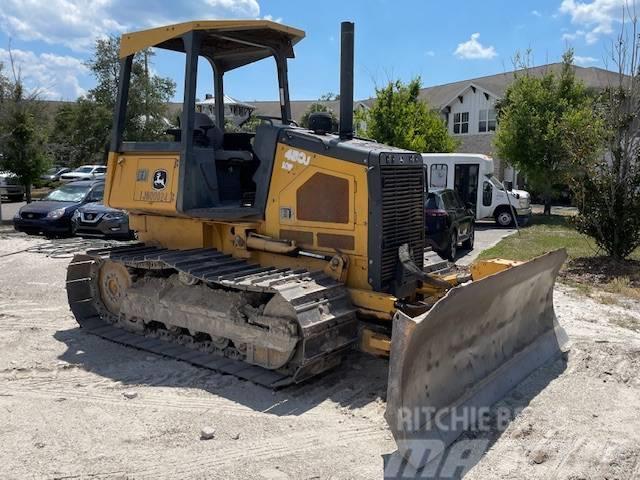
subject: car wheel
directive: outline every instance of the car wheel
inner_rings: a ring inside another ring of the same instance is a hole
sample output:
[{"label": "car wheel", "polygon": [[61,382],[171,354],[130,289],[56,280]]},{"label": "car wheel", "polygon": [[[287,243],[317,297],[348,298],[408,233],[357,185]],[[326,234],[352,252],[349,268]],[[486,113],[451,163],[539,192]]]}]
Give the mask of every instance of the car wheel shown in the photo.
[{"label": "car wheel", "polygon": [[512,225],[514,220],[513,217],[512,213],[508,210],[505,209],[497,213],[495,217],[495,220],[498,225],[502,227],[508,227]]},{"label": "car wheel", "polygon": [[458,239],[456,230],[453,230],[450,238],[449,243],[446,254],[446,258],[451,261],[455,261],[456,256],[457,252],[457,247]]},{"label": "car wheel", "polygon": [[10,202],[19,202],[23,201],[24,196],[22,195],[24,194],[20,194],[18,195],[12,195],[8,197]]},{"label": "car wheel", "polygon": [[475,229],[473,225],[473,223],[470,228],[469,236],[467,240],[466,240],[462,243],[462,247],[469,250],[472,250],[474,246],[475,234]]}]

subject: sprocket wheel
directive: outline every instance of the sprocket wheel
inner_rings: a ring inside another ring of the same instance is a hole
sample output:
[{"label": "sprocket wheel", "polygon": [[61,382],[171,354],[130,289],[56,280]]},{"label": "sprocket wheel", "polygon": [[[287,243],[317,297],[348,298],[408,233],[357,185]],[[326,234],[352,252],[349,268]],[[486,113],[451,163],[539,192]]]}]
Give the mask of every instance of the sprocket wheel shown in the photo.
[{"label": "sprocket wheel", "polygon": [[98,278],[98,288],[102,302],[109,312],[117,317],[120,313],[120,309],[126,290],[132,285],[132,278],[127,268],[122,264],[109,260],[105,260],[100,267]]}]

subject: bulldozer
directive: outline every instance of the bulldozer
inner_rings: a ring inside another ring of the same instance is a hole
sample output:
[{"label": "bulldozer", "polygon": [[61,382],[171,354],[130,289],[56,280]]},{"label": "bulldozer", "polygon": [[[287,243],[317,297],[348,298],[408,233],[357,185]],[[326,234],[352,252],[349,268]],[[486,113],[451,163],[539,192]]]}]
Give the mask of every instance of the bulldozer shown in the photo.
[{"label": "bulldozer", "polygon": [[[445,447],[462,432],[431,427],[429,417],[452,408],[491,405],[539,366],[562,353],[567,339],[554,314],[552,294],[555,278],[567,254],[559,250],[525,263],[494,261],[478,262],[469,273],[448,269],[427,273],[424,266],[426,173],[419,153],[356,137],[353,124],[354,24],[342,23],[340,71],[340,122],[336,133],[327,114],[312,115],[308,128],[299,127],[292,118],[287,69],[303,31],[266,20],[219,20],[186,22],[122,35],[119,80],[108,158],[104,204],[128,211],[131,228],[137,232],[138,243],[93,250],[75,256],[68,267],[66,283],[70,308],[81,327],[108,340],[167,356],[273,388],[300,383],[339,365],[349,351],[356,349],[390,359],[386,417],[401,452],[414,466],[428,462],[438,451],[421,451],[435,438]],[[179,126],[168,130],[163,141],[139,142],[126,140],[128,95],[134,55],[150,47],[184,54],[184,97]],[[265,59],[276,62],[280,117],[261,117],[254,133],[225,129],[224,74]],[[200,58],[209,64],[215,100],[214,118],[196,111],[196,91]],[[406,412],[427,412],[416,416],[408,423]]]}]

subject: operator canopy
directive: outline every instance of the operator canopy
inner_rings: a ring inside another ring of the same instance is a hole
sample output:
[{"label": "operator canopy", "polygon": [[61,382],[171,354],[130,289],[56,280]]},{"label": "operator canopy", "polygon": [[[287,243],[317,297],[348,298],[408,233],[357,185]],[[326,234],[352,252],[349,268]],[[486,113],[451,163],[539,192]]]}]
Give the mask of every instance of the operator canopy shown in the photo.
[{"label": "operator canopy", "polygon": [[222,71],[228,71],[257,61],[278,54],[286,58],[294,58],[293,46],[304,38],[306,32],[267,20],[218,20],[214,21],[196,21],[180,23],[137,32],[123,34],[121,40],[120,57],[125,58],[151,46],[185,53],[185,48],[182,36],[192,31],[201,33],[200,55],[206,58]]}]

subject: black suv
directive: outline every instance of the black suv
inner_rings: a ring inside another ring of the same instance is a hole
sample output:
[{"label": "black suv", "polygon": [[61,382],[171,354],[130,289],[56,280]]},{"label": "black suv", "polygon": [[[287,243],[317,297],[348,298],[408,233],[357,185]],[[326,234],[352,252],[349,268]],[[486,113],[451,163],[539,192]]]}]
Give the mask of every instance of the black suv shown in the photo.
[{"label": "black suv", "polygon": [[474,225],[475,215],[472,209],[465,205],[456,191],[449,189],[430,191],[427,197],[425,208],[425,229],[427,245],[431,245],[440,256],[451,261],[455,260],[458,245],[461,242],[464,249],[472,249],[474,244]]}]

